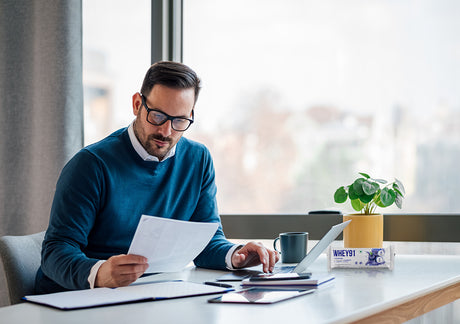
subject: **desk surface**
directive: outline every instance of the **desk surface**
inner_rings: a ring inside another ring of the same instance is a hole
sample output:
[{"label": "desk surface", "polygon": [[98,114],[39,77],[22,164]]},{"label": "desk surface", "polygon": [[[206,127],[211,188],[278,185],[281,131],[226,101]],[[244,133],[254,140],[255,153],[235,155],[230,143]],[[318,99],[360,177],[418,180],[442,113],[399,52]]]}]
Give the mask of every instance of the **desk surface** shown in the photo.
[{"label": "desk surface", "polygon": [[[211,296],[204,296],[161,301],[139,303],[72,311],[62,311],[38,305],[26,303],[0,308],[0,318],[3,323],[82,323],[86,322],[111,323],[149,323],[156,322],[179,323],[217,323],[221,324],[248,323],[275,323],[297,321],[312,323],[346,323],[361,320],[365,322],[374,323],[388,317],[402,322],[460,298],[460,256],[448,255],[400,255],[396,254],[394,270],[342,269],[335,269],[331,271],[335,276],[335,280],[319,288],[315,293],[272,305],[250,305],[210,304],[206,302]],[[198,282],[213,280],[224,272],[220,271],[199,269],[191,267],[180,273],[162,274],[140,279],[145,282],[168,278],[180,279]],[[322,254],[309,269],[313,272],[327,272],[326,256]]]}]

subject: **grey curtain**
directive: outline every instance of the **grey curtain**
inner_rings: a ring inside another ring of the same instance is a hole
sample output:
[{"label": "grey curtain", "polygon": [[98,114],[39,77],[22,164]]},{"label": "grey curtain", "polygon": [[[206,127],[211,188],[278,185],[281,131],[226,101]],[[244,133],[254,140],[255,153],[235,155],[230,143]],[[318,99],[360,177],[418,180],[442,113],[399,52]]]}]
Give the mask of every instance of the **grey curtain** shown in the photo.
[{"label": "grey curtain", "polygon": [[48,0],[44,1],[22,0],[0,0],[0,173],[0,235],[18,235],[29,234],[45,230],[48,223],[50,207],[57,178],[65,162],[83,145],[83,100],[82,77],[82,0]]}]

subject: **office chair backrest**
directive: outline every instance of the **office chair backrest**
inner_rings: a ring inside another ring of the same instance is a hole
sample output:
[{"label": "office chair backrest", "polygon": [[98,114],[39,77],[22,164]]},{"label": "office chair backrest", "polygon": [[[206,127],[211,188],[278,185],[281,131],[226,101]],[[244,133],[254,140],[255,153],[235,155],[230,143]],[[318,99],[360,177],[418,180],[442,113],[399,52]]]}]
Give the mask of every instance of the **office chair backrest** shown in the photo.
[{"label": "office chair backrest", "polygon": [[41,261],[41,250],[42,242],[44,238],[45,232],[22,236],[4,236],[0,238],[0,256],[3,263],[9,295],[10,304],[15,304],[20,303],[23,296],[33,294],[34,290],[35,276]]}]

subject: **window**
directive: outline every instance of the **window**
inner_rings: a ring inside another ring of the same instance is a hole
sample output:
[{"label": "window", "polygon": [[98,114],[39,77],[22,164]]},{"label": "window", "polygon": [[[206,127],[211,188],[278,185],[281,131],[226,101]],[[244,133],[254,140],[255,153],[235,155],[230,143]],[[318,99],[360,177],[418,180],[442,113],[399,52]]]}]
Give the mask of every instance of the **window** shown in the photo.
[{"label": "window", "polygon": [[123,1],[101,0],[83,0],[83,65],[85,146],[103,138],[119,128],[127,126],[134,118],[132,111],[132,95],[140,89],[144,75],[150,63],[150,47],[151,21],[150,0]]},{"label": "window", "polygon": [[[356,0],[344,2],[337,0],[315,1],[296,0],[285,2],[273,0],[231,1],[195,0],[184,2],[184,62],[196,70],[203,80],[204,86],[196,107],[196,122],[187,136],[207,144],[213,154],[217,177],[219,209],[223,213],[304,213],[308,210],[330,208],[348,209],[348,205],[334,206],[333,193],[337,187],[350,183],[361,171],[384,179],[399,178],[407,188],[402,213],[459,213],[460,201],[457,196],[460,173],[456,170],[460,156],[460,64],[460,3],[454,0],[440,2],[431,0],[415,3],[411,1],[376,1]],[[387,209],[386,213],[400,211]]]}]

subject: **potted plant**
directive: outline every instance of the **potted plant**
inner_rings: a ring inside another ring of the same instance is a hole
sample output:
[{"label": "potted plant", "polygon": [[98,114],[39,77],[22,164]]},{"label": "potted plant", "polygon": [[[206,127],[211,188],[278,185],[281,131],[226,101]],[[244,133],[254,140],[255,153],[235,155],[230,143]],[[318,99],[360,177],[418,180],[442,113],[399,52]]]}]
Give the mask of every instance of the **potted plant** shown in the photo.
[{"label": "potted plant", "polygon": [[403,184],[397,179],[391,183],[382,179],[374,179],[365,173],[358,173],[362,176],[357,178],[350,186],[342,186],[335,191],[334,198],[335,203],[344,203],[349,199],[354,210],[362,213],[344,215],[342,220],[353,220],[344,230],[344,247],[351,248],[382,247],[383,239],[383,215],[375,212],[377,207],[388,207],[395,203],[398,208],[402,208],[402,202],[404,197],[405,191]]}]

